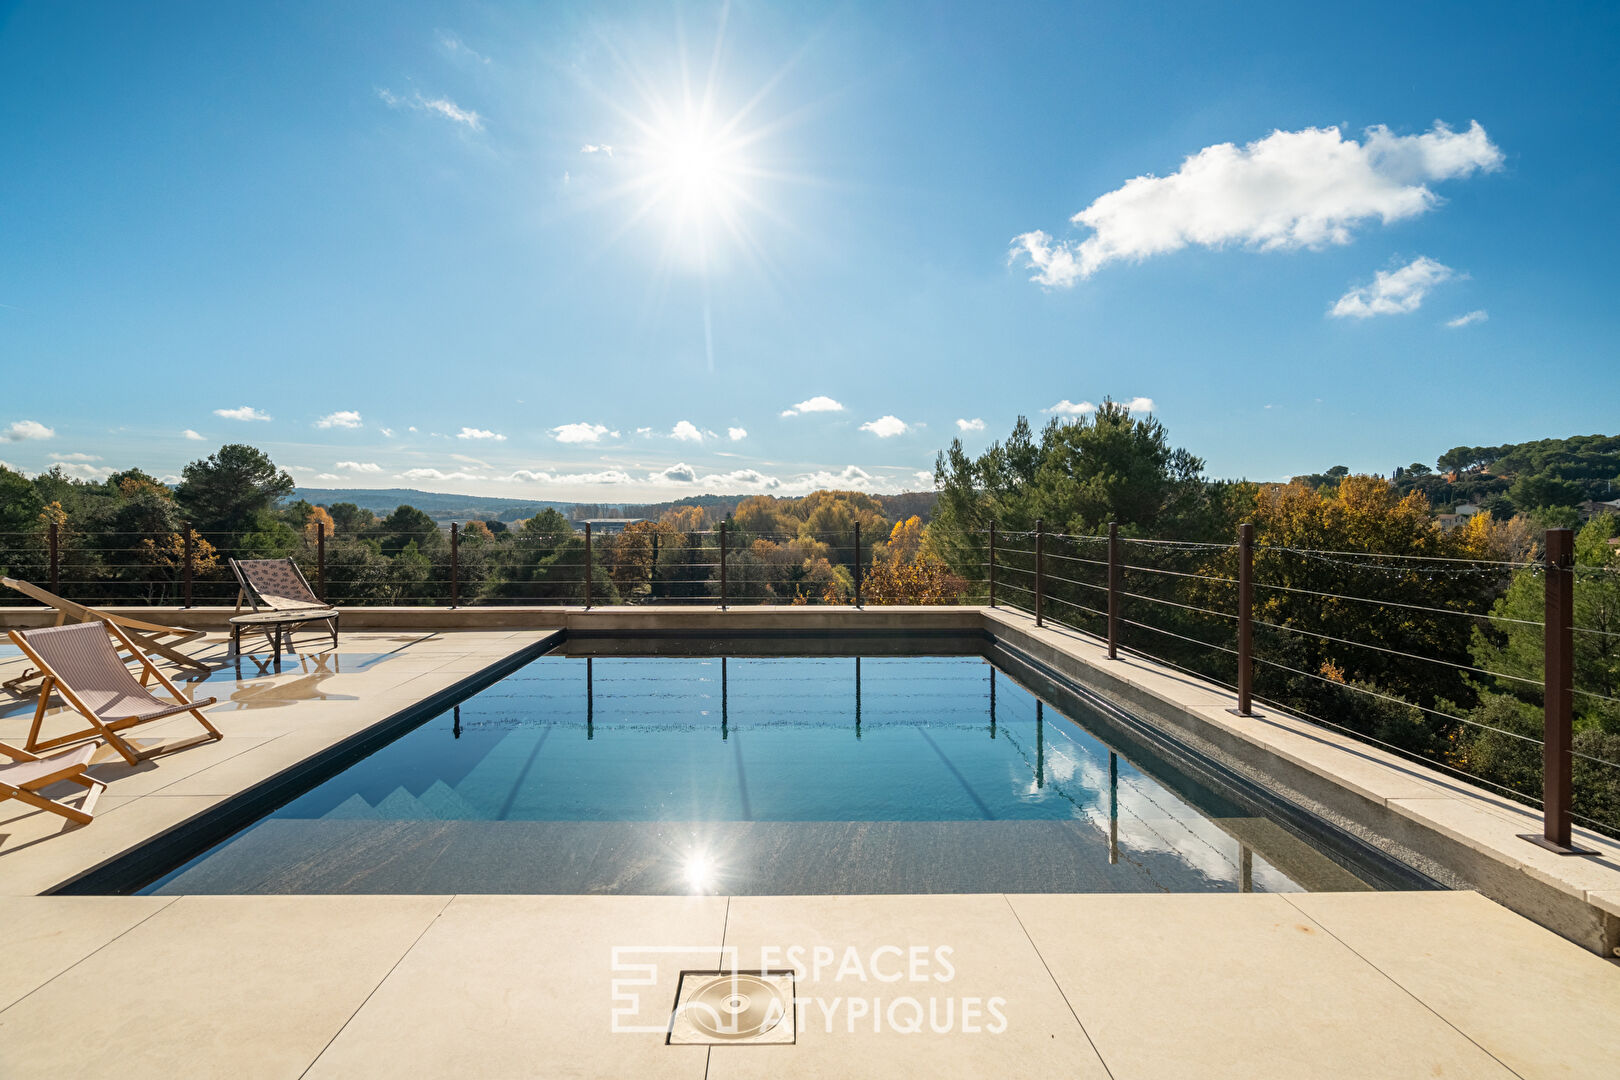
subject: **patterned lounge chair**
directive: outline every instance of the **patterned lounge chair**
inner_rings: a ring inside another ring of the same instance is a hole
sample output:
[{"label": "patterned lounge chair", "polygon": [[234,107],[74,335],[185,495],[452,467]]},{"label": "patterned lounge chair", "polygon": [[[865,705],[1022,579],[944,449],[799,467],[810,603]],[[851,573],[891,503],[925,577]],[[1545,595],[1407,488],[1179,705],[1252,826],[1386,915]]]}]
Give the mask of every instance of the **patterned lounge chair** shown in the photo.
[{"label": "patterned lounge chair", "polygon": [[330,634],[333,647],[337,646],[340,613],[320,600],[308,584],[307,580],[291,558],[229,560],[240,586],[237,607],[238,612],[245,598],[254,614],[231,618],[233,653],[239,653],[241,632],[245,629],[260,628],[272,643],[279,659],[284,632],[290,652],[292,632],[309,623],[325,623]]}]

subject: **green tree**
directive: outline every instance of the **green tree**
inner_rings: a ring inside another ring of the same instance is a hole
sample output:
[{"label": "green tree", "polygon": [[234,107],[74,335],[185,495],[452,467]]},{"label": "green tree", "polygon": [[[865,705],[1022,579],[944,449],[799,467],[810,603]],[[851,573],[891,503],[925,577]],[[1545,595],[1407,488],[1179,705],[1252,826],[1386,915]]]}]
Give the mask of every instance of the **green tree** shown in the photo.
[{"label": "green tree", "polygon": [[239,534],[259,524],[255,519],[271,510],[278,500],[293,493],[295,485],[289,474],[277,468],[265,452],[244,444],[227,444],[209,458],[187,464],[176,492],[179,505],[198,530],[211,533]]}]

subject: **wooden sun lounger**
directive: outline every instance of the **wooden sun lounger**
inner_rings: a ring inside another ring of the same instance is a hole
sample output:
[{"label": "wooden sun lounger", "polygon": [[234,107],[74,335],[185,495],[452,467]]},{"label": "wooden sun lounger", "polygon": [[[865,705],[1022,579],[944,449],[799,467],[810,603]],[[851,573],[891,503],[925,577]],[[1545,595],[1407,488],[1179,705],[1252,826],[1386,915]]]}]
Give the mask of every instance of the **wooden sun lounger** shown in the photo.
[{"label": "wooden sun lounger", "polygon": [[[201,672],[209,671],[207,665],[180,651],[176,646],[188,643],[204,636],[204,631],[178,628],[104,611],[68,600],[31,583],[7,577],[0,577],[0,584],[15,590],[55,610],[57,615],[54,625],[59,626],[69,622],[98,621],[119,626],[126,632],[129,640],[150,654],[156,654],[180,666]],[[16,691],[24,682],[43,676],[40,670],[30,670],[1,684],[7,690]],[[158,639],[169,638],[167,643]]]},{"label": "wooden sun lounger", "polygon": [[[87,775],[86,770],[97,747],[97,743],[86,743],[72,749],[44,757],[0,743],[0,755],[11,761],[0,761],[0,801],[13,799],[65,818],[77,824],[87,824],[92,820],[95,803],[106,786],[104,782]],[[65,802],[42,794],[43,789],[64,781],[77,784],[87,789],[77,808]]]},{"label": "wooden sun lounger", "polygon": [[[200,709],[217,701],[214,697],[189,702],[173,683],[115,623],[93,622],[9,632],[9,637],[45,675],[25,750],[35,752],[98,736],[104,739],[130,764],[202,742],[223,738]],[[146,748],[138,747],[120,734],[124,729],[188,712],[203,726],[206,734]],[[53,689],[73,709],[88,721],[90,726],[66,735],[41,740],[40,733]],[[144,672],[139,682],[109,640],[109,635],[140,662]],[[146,689],[145,678],[154,678],[174,699],[163,702]]]}]

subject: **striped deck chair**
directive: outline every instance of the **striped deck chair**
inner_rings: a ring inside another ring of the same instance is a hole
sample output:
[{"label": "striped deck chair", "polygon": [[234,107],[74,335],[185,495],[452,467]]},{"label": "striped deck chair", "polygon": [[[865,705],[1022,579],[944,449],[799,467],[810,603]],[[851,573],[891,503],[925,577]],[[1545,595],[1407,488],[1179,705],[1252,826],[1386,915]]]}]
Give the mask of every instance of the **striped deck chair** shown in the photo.
[{"label": "striped deck chair", "polygon": [[[189,702],[166,675],[115,624],[94,622],[8,632],[10,638],[46,676],[25,750],[34,752],[101,736],[132,766],[148,758],[223,737],[200,710],[216,701],[213,697]],[[188,712],[202,725],[206,734],[140,748],[120,734],[125,729]],[[39,736],[53,689],[74,710],[89,722],[88,728],[45,740]],[[138,681],[113,646],[114,639],[143,666],[142,681]],[[166,702],[148,691],[143,679],[152,677],[174,698]]]},{"label": "striped deck chair", "polygon": [[[207,673],[209,669],[206,664],[180,651],[176,646],[186,644],[204,636],[205,631],[179,628],[105,611],[68,600],[29,582],[0,576],[0,584],[19,592],[57,611],[55,626],[67,623],[98,621],[117,625],[124,629],[131,641],[150,654],[156,654],[180,666],[201,673]],[[4,689],[21,693],[21,684],[41,676],[39,670],[30,670],[1,684]]]},{"label": "striped deck chair", "polygon": [[[239,611],[245,598],[256,615],[280,615],[285,617],[272,624],[266,622],[266,632],[271,625],[286,626],[289,639],[292,632],[309,623],[326,623],[334,649],[338,643],[339,612],[322,601],[315,593],[293,559],[230,559],[230,564],[240,586],[237,607]],[[239,651],[241,624],[233,622],[233,648]],[[243,618],[243,624],[256,621]],[[306,613],[308,618],[297,618]]]}]

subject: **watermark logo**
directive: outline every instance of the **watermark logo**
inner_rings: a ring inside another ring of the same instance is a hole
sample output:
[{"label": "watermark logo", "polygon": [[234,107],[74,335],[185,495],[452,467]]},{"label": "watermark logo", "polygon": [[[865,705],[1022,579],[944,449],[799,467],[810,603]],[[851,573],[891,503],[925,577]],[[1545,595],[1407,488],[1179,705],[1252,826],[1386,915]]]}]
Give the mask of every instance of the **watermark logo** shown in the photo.
[{"label": "watermark logo", "polygon": [[[792,973],[793,1028],[798,1032],[816,1026],[828,1033],[887,1032],[909,1035],[1001,1035],[1009,1028],[1006,997],[956,993],[955,951],[950,945],[888,944],[867,950],[851,946],[840,949],[825,944],[768,946],[759,950],[757,971]],[[694,958],[715,956],[714,946],[616,946],[612,948],[611,1029],[614,1033],[666,1034],[675,1027],[672,1009],[674,989]],[[709,971],[744,979],[738,948],[730,945],[720,950],[720,967]]]}]

